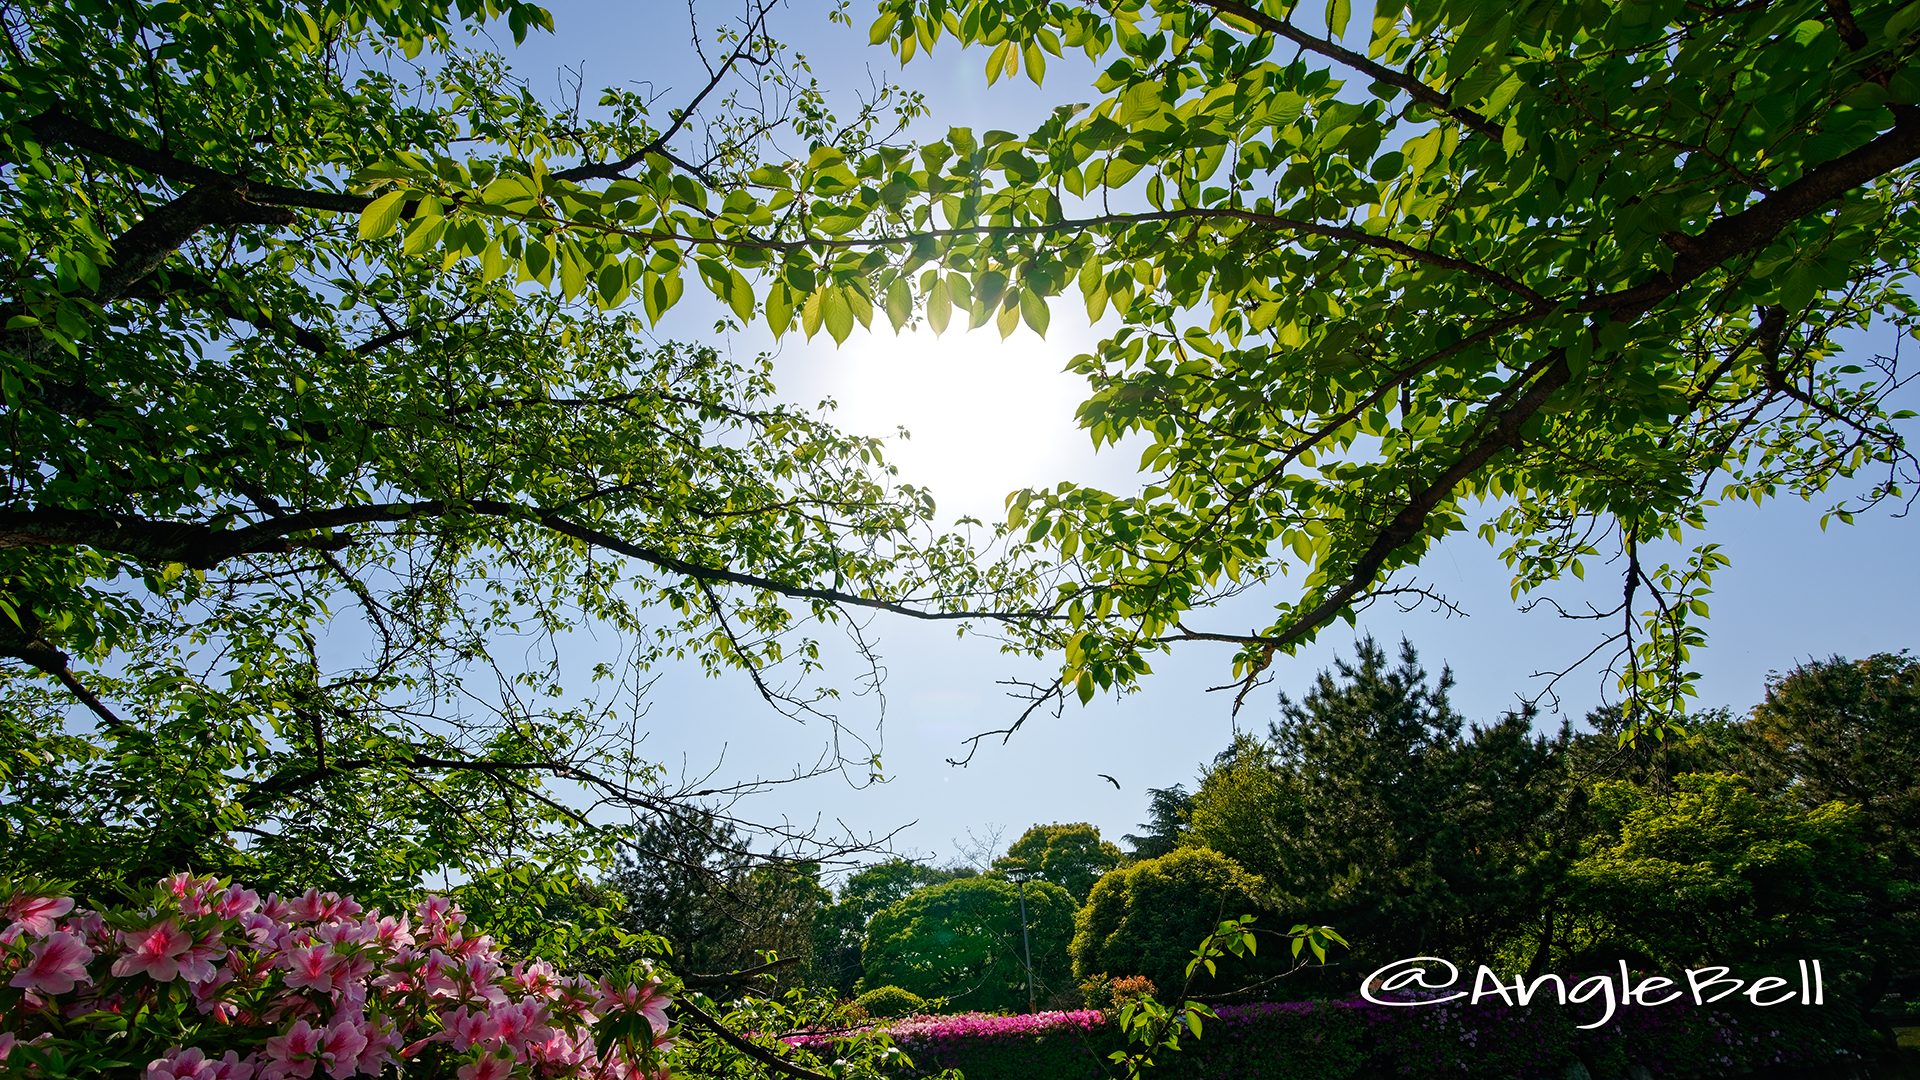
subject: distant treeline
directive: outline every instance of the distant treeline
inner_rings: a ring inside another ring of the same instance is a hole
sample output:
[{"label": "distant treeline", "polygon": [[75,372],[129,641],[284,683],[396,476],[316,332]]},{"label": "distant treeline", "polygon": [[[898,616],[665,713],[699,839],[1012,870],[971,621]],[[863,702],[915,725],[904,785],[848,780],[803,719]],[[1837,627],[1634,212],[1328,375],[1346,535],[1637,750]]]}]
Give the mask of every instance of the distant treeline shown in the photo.
[{"label": "distant treeline", "polygon": [[1028,1000],[1019,908],[1024,898],[1038,1004],[1058,1008],[1110,1001],[1115,984],[1178,994],[1189,949],[1222,917],[1253,912],[1270,932],[1301,923],[1332,926],[1351,944],[1320,965],[1296,961],[1282,940],[1188,989],[1219,1000],[1288,1000],[1352,994],[1363,974],[1396,958],[1431,954],[1512,973],[1612,968],[1622,959],[1641,971],[1815,957],[1860,1000],[1878,1003],[1913,974],[1920,850],[1920,663],[1903,653],[1809,662],[1768,681],[1762,702],[1744,715],[1710,711],[1676,735],[1622,739],[1629,722],[1608,708],[1544,734],[1531,707],[1473,725],[1450,705],[1451,672],[1431,677],[1405,642],[1396,659],[1368,638],[1296,701],[1283,696],[1266,734],[1241,733],[1202,769],[1195,786],[1151,790],[1150,820],[1124,851],[1086,824],[1036,825],[985,869],[891,860],[860,870],[829,892],[814,865],[753,865],[723,826],[651,833],[603,890],[619,894],[629,924],[666,935],[687,971],[730,971],[760,963],[763,949],[793,960],[781,977],[850,996],[892,986],[953,1009],[1024,1009]]}]

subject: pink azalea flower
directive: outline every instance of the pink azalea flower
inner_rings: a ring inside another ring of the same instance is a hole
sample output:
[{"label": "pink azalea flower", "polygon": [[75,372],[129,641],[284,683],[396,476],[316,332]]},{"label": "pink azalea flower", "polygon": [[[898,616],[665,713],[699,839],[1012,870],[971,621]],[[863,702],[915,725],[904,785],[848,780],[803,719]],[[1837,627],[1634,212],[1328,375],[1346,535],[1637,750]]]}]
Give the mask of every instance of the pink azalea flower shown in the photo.
[{"label": "pink azalea flower", "polygon": [[555,970],[544,961],[536,960],[524,965],[516,963],[510,971],[509,980],[515,989],[528,996],[552,999],[560,997],[560,989],[555,980]]},{"label": "pink azalea flower", "polygon": [[63,931],[82,937],[95,951],[103,951],[111,947],[115,941],[115,934],[106,924],[102,915],[96,911],[82,911],[77,913],[59,928]]},{"label": "pink azalea flower", "polygon": [[220,968],[212,978],[192,984],[192,990],[198,1010],[202,1015],[212,1015],[223,1022],[230,1022],[237,1014],[237,1007],[223,999],[224,988],[236,981],[236,976],[232,968]]},{"label": "pink azalea flower", "polygon": [[200,1049],[175,1047],[165,1056],[148,1063],[145,1080],[250,1080],[255,1068],[251,1062],[241,1060],[234,1051],[228,1051],[222,1059],[208,1059]]},{"label": "pink azalea flower", "polygon": [[334,1080],[343,1080],[358,1071],[360,1056],[368,1041],[357,1021],[343,1018],[324,1030],[319,1055],[320,1061]]},{"label": "pink azalea flower", "polygon": [[295,922],[325,922],[355,916],[363,910],[357,902],[332,892],[322,893],[311,887],[304,895],[286,905],[285,920]]},{"label": "pink azalea flower", "polygon": [[310,888],[301,897],[287,902],[285,915],[279,917],[289,922],[309,922],[319,920],[323,901],[319,889]]},{"label": "pink azalea flower", "polygon": [[492,939],[486,935],[468,937],[461,933],[456,933],[449,938],[446,944],[446,949],[451,955],[462,958],[470,958],[486,954],[492,950]]},{"label": "pink azalea flower", "polygon": [[257,893],[237,886],[231,886],[221,891],[215,898],[212,913],[223,919],[232,919],[257,912],[260,906],[260,899]]},{"label": "pink azalea flower", "polygon": [[30,961],[16,973],[9,982],[10,986],[51,995],[71,992],[77,982],[91,982],[84,966],[95,956],[79,937],[64,932],[54,933],[30,947]]},{"label": "pink azalea flower", "polygon": [[279,948],[279,938],[285,929],[283,925],[260,911],[241,915],[238,920],[241,931],[255,946],[263,948],[272,947]]},{"label": "pink azalea flower", "polygon": [[180,957],[193,945],[193,938],[175,926],[171,919],[157,925],[136,931],[122,931],[120,935],[128,947],[127,953],[115,961],[111,970],[115,976],[126,976],[143,972],[158,982],[170,982],[180,974]]},{"label": "pink azalea flower", "polygon": [[262,1080],[285,1080],[310,1077],[323,1040],[324,1030],[312,1028],[305,1019],[297,1021],[285,1034],[268,1038],[265,1051],[268,1061],[262,1073]]},{"label": "pink azalea flower", "polygon": [[215,1067],[211,1080],[250,1080],[255,1070],[253,1055],[249,1055],[244,1059],[240,1058],[235,1051],[228,1050]]},{"label": "pink azalea flower", "polygon": [[288,971],[285,984],[288,989],[310,988],[320,992],[331,992],[334,988],[335,957],[326,945],[318,945],[292,950],[282,956],[281,963]]},{"label": "pink azalea flower", "polygon": [[53,932],[55,918],[66,914],[74,908],[74,902],[71,898],[29,896],[23,893],[16,893],[0,913],[0,917],[10,921],[9,931],[17,927],[28,933],[38,936],[44,936]]},{"label": "pink azalea flower", "polygon": [[550,1036],[543,1041],[529,1043],[526,1056],[530,1062],[547,1066],[549,1073],[573,1074],[589,1072],[592,1064],[597,1064],[595,1048],[591,1033],[585,1029],[572,1033],[550,1029]]},{"label": "pink azalea flower", "polygon": [[432,997],[449,997],[458,995],[458,988],[451,973],[458,968],[452,960],[436,948],[429,955],[425,963],[420,970],[418,980],[420,985],[424,987]]},{"label": "pink azalea flower", "polygon": [[477,1046],[490,1050],[499,1047],[502,1030],[502,1022],[490,1011],[471,1011],[464,1006],[442,1016],[442,1020],[445,1030],[441,1037],[452,1044],[456,1050],[464,1052]]},{"label": "pink azalea flower", "polygon": [[220,944],[221,932],[215,929],[202,936],[179,960],[181,977],[190,985],[196,985],[212,980],[215,976],[214,961],[223,958],[228,950]]},{"label": "pink azalea flower", "polygon": [[630,984],[617,990],[609,983],[603,980],[600,987],[600,995],[593,1010],[603,1014],[618,1010],[637,1012],[646,1017],[656,1033],[663,1033],[669,1026],[667,1011],[673,999],[656,983],[650,982],[638,986]]},{"label": "pink azalea flower", "polygon": [[411,946],[415,942],[410,930],[410,922],[404,914],[398,917],[388,916],[380,918],[376,926],[373,940],[385,947],[393,949]]},{"label": "pink azalea flower", "polygon": [[480,1058],[474,1063],[460,1067],[456,1074],[459,1080],[507,1080],[513,1068],[512,1057],[503,1053],[498,1055],[491,1054]]},{"label": "pink azalea flower", "polygon": [[184,914],[194,917],[209,914],[213,909],[207,898],[217,883],[215,878],[197,878],[183,872],[162,881],[161,885],[172,893]]},{"label": "pink azalea flower", "polygon": [[17,1040],[15,1034],[8,1032],[0,1032],[0,1062],[4,1062],[11,1052]]},{"label": "pink azalea flower", "polygon": [[436,924],[449,921],[457,923],[464,922],[464,916],[455,910],[451,899],[438,896],[429,896],[418,905],[417,913],[424,923]]},{"label": "pink azalea flower", "polygon": [[359,1056],[358,1071],[369,1076],[379,1076],[387,1064],[395,1060],[394,1051],[401,1046],[401,1036],[393,1030],[382,1030],[371,1022],[360,1025],[367,1044]]},{"label": "pink azalea flower", "polygon": [[374,959],[364,950],[352,954],[335,956],[333,977],[336,990],[344,993],[356,1001],[363,1001],[366,993],[366,981],[374,969]]}]

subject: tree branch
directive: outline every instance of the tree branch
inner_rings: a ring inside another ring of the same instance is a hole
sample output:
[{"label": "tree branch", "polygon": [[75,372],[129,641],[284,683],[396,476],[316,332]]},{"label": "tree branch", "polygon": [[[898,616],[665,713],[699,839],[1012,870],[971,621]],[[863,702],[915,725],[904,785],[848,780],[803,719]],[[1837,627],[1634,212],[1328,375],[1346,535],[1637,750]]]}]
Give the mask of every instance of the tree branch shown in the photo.
[{"label": "tree branch", "polygon": [[1671,271],[1639,286],[1582,301],[1574,310],[1585,312],[1611,311],[1616,319],[1635,317],[1725,261],[1760,251],[1790,225],[1854,189],[1920,159],[1920,106],[1888,105],[1897,119],[1894,126],[1861,147],[1810,169],[1798,179],[1737,214],[1717,219],[1698,235],[1670,233],[1662,238],[1678,253]]},{"label": "tree branch", "polygon": [[671,125],[657,137],[619,161],[610,163],[588,163],[550,174],[555,179],[572,182],[589,179],[616,180],[651,153],[658,153],[710,183],[706,170],[680,160],[668,151],[667,143],[678,134],[700,105],[724,80],[734,67],[751,49],[757,34],[761,34],[771,5],[766,4],[741,36],[735,48],[717,69],[711,69],[709,81],[684,109],[678,110]]},{"label": "tree branch", "polygon": [[31,638],[23,638],[0,645],[0,656],[9,656],[21,660],[57,680],[84,705],[111,728],[122,733],[130,731],[130,726],[120,718],[82,683],[71,669],[69,656],[43,641]]},{"label": "tree branch", "polygon": [[798,1065],[776,1052],[756,1044],[732,1031],[683,996],[675,1000],[675,1007],[688,1013],[702,1026],[713,1032],[732,1048],[784,1074],[805,1080],[832,1080],[826,1074]]},{"label": "tree branch", "polygon": [[83,545],[155,563],[181,563],[197,569],[211,569],[232,558],[297,550],[337,550],[351,545],[350,537],[295,538],[297,534],[421,518],[442,518],[461,514],[526,522],[697,581],[720,582],[768,591],[794,599],[811,600],[877,610],[924,620],[991,619],[1007,622],[1057,618],[1051,611],[932,611],[838,590],[798,585],[682,559],[646,545],[632,543],[552,511],[495,500],[426,500],[417,502],[371,504],[287,514],[237,529],[217,529],[199,523],[162,521],[58,508],[0,512],[0,545]]},{"label": "tree branch", "polygon": [[111,244],[112,263],[102,275],[95,299],[100,305],[113,302],[157,269],[200,230],[212,225],[249,224],[284,226],[294,223],[294,214],[283,208],[258,205],[250,199],[248,186],[223,179],[190,187],[186,192],[151,211]]},{"label": "tree branch", "polygon": [[1210,8],[1239,20],[1255,28],[1284,38],[1308,50],[1327,57],[1385,84],[1401,89],[1418,101],[1457,120],[1474,131],[1498,142],[1503,136],[1502,126],[1473,110],[1454,103],[1449,95],[1404,73],[1377,63],[1332,41],[1306,33],[1288,21],[1275,18],[1247,5],[1229,0],[1189,0],[1194,4]]},{"label": "tree branch", "polygon": [[357,214],[373,201],[367,197],[251,182],[244,178],[186,161],[78,120],[65,111],[64,105],[57,105],[24,124],[42,144],[55,144],[98,155],[182,184],[245,188],[252,202],[263,205],[304,208]]}]

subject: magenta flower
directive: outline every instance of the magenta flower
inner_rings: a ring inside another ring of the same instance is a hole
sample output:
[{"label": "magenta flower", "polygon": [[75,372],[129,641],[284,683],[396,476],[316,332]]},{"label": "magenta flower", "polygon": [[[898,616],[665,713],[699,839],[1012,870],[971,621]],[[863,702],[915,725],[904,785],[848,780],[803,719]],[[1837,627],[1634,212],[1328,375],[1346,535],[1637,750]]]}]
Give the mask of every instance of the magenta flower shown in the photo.
[{"label": "magenta flower", "polygon": [[609,983],[603,980],[600,987],[600,994],[593,1011],[604,1014],[618,1009],[638,1013],[646,1017],[656,1033],[663,1033],[669,1025],[666,1012],[672,1001],[671,996],[665,993],[657,983],[649,982],[643,985],[628,985],[617,990]]},{"label": "magenta flower", "polygon": [[120,937],[128,947],[128,952],[114,962],[111,971],[116,976],[126,976],[144,972],[157,982],[170,982],[180,974],[180,959],[193,945],[193,938],[175,926],[171,919],[158,924],[141,930],[121,932]]},{"label": "magenta flower", "polygon": [[223,919],[231,919],[254,913],[260,908],[260,898],[256,892],[236,886],[223,889],[216,897],[212,913]]},{"label": "magenta flower", "polygon": [[44,936],[54,931],[54,919],[71,911],[74,905],[71,898],[29,896],[23,893],[16,893],[9,901],[4,910],[0,910],[0,917],[10,921],[9,931],[17,929],[36,936]]},{"label": "magenta flower", "polygon": [[528,996],[552,999],[560,997],[560,989],[554,980],[556,974],[552,966],[543,961],[536,960],[524,965],[517,963],[510,969],[509,980],[515,989]]},{"label": "magenta flower", "polygon": [[284,954],[281,963],[289,971],[284,984],[289,989],[309,988],[321,992],[330,992],[335,988],[334,973],[336,968],[335,957],[326,945],[316,945],[311,947],[293,949]]},{"label": "magenta flower", "polygon": [[410,930],[410,922],[404,914],[397,918],[392,916],[381,917],[376,925],[373,940],[388,948],[408,947],[415,943]]},{"label": "magenta flower", "polygon": [[359,1024],[352,1019],[341,1019],[324,1030],[320,1046],[319,1059],[334,1080],[343,1080],[358,1071],[360,1055],[369,1043]]},{"label": "magenta flower", "polygon": [[162,881],[161,885],[172,893],[184,914],[195,917],[209,914],[213,909],[207,898],[218,881],[212,878],[197,878],[183,872]]},{"label": "magenta flower", "polygon": [[374,1023],[364,1021],[359,1027],[365,1039],[365,1046],[360,1055],[358,1065],[359,1072],[372,1076],[379,1076],[386,1065],[394,1060],[394,1053],[401,1044],[401,1036],[395,1031],[382,1029]]},{"label": "magenta flower", "polygon": [[[464,934],[465,915],[442,898],[420,905],[419,922],[367,912],[351,899],[312,890],[290,902],[203,878],[177,875],[161,882],[151,926],[115,932],[98,913],[79,911],[67,899],[15,896],[0,908],[0,940],[21,941],[24,967],[4,970],[15,986],[30,991],[29,1009],[45,1003],[56,1015],[87,1023],[153,993],[130,986],[108,995],[74,991],[89,980],[88,962],[103,957],[117,976],[145,975],[158,982],[183,981],[190,989],[187,1025],[172,1036],[188,1043],[213,1024],[245,1031],[249,1045],[265,1044],[258,1055],[209,1058],[206,1049],[177,1046],[146,1064],[143,1080],[336,1080],[379,1075],[432,1042],[450,1043],[462,1080],[510,1080],[516,1069],[546,1077],[603,1080],[660,1080],[617,1051],[605,1059],[595,1053],[594,1025],[602,1008],[647,1017],[657,1049],[667,1043],[669,995],[653,980],[615,989],[532,960],[511,968],[489,936]],[[0,1034],[0,1060],[20,1045],[17,1033]]]},{"label": "magenta flower", "polygon": [[268,1061],[262,1073],[262,1080],[285,1080],[310,1077],[324,1037],[324,1029],[314,1029],[303,1019],[298,1021],[282,1035],[272,1037],[267,1040],[265,1051]]},{"label": "magenta flower", "polygon": [[250,1060],[242,1060],[230,1049],[222,1059],[208,1059],[200,1049],[175,1047],[165,1056],[148,1063],[145,1080],[250,1080],[255,1067]]},{"label": "magenta flower", "polygon": [[461,1080],[507,1080],[513,1068],[513,1062],[511,1055],[503,1054],[490,1054],[482,1057],[473,1063],[459,1068],[456,1075]]},{"label": "magenta flower", "polygon": [[116,940],[116,933],[108,928],[102,915],[98,912],[82,910],[59,927],[62,931],[80,936],[96,951],[104,951],[112,947]]},{"label": "magenta flower", "polygon": [[546,1074],[589,1074],[597,1061],[594,1042],[590,1032],[583,1030],[577,1033],[555,1032],[547,1041],[531,1044],[528,1048],[528,1061],[546,1066]]},{"label": "magenta flower", "polygon": [[217,929],[204,935],[180,957],[179,964],[180,975],[190,985],[198,985],[215,979],[214,961],[226,958],[228,951],[220,942],[221,934]]},{"label": "magenta flower", "polygon": [[30,947],[30,961],[14,975],[8,985],[51,995],[71,992],[77,982],[91,982],[84,966],[95,956],[78,936],[62,932],[52,934]]}]

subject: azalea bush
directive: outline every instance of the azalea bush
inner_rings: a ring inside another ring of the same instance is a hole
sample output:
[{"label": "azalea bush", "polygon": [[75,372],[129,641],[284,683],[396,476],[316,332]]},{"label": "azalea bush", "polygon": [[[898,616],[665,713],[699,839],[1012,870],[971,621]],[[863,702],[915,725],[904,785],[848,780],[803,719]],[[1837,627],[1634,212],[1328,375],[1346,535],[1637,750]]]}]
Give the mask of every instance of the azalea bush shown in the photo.
[{"label": "azalea bush", "polygon": [[[1095,1010],[1014,1015],[979,1013],[911,1016],[885,1023],[885,1031],[904,1053],[896,1069],[905,1076],[930,1077],[955,1068],[968,1080],[1026,1080],[1033,1077],[1060,1078],[1105,1076],[1104,1057],[1117,1043],[1105,1015]],[[802,1035],[788,1038],[789,1045],[818,1052],[832,1041],[826,1035]]]},{"label": "azalea bush", "polygon": [[470,930],[458,906],[431,896],[407,912],[388,915],[339,895],[312,890],[290,900],[208,878],[178,874],[161,882],[143,907],[114,910],[82,910],[53,882],[1,882],[0,980],[0,1077],[127,1076],[155,1080],[297,1080],[377,1076],[402,1063],[407,1077],[500,1080],[516,1077],[666,1080],[661,1051],[672,1042],[670,978],[643,963],[620,978],[565,976],[543,961],[510,962],[487,935]]},{"label": "azalea bush", "polygon": [[[1756,1008],[1736,999],[1701,1008],[1680,1001],[1659,1007],[1624,1007],[1603,1028],[1581,1029],[1597,1015],[1579,1007],[1444,1004],[1418,1009],[1380,1007],[1357,999],[1223,1005],[1205,1020],[1202,1038],[1183,1040],[1179,1052],[1158,1054],[1149,1076],[1165,1080],[1344,1080],[1493,1075],[1521,1080],[1560,1080],[1578,1062],[1596,1076],[1624,1076],[1636,1065],[1660,1080],[1696,1080],[1786,1069],[1799,1076],[1823,1069],[1858,1069],[1873,1044],[1856,1004],[1835,994],[1824,1008]],[[1115,1074],[1108,1053],[1127,1044],[1126,1035],[1108,1015],[1089,1010],[1009,1016],[914,1016],[884,1025],[906,1055],[891,1067],[898,1080],[930,1077],[941,1069],[957,1069],[969,1080],[1110,1080]],[[790,1037],[792,1044],[828,1046],[825,1036]]]}]

